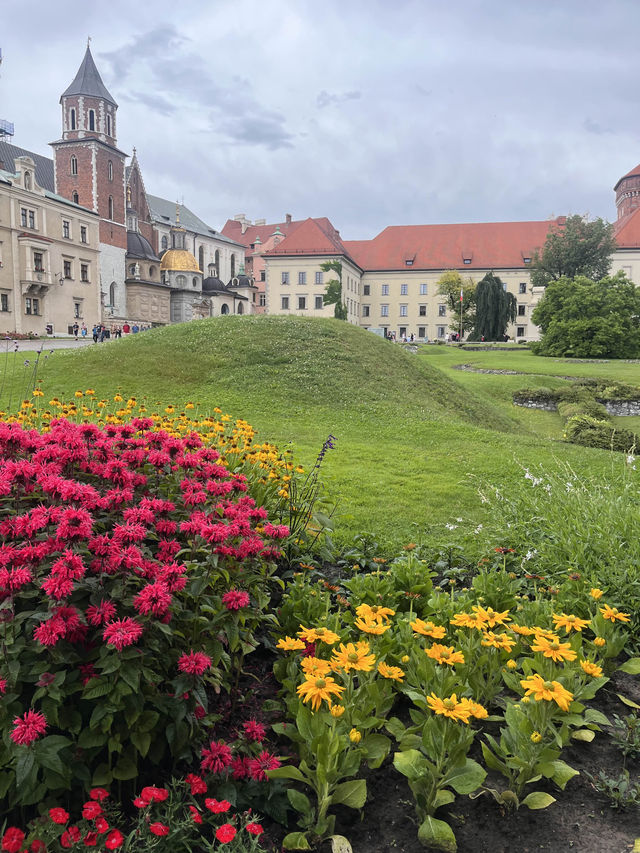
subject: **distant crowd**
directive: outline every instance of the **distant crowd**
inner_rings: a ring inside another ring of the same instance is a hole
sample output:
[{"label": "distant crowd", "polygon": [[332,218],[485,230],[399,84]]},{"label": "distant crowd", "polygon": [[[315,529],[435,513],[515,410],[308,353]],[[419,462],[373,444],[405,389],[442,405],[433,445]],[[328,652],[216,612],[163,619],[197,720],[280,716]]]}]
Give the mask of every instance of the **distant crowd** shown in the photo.
[{"label": "distant crowd", "polygon": [[[103,324],[95,324],[92,328],[91,333],[94,343],[102,342],[107,339],[114,338],[121,338],[123,335],[134,334],[151,329],[151,326],[140,325],[137,323],[130,324],[126,322],[121,326],[113,324],[109,327]],[[76,322],[73,323],[72,330],[75,340],[82,339],[86,339],[88,335],[88,328],[84,322],[80,325]]]}]

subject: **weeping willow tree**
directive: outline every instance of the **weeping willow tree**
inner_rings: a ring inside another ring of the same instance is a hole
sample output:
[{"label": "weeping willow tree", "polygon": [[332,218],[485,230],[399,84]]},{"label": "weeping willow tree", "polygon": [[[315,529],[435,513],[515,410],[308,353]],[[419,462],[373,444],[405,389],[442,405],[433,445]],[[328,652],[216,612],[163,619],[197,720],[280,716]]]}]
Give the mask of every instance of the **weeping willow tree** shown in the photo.
[{"label": "weeping willow tree", "polygon": [[477,285],[475,293],[476,313],[474,330],[468,339],[493,341],[500,340],[504,337],[508,324],[516,319],[517,301],[514,295],[506,291],[500,278],[489,271]]},{"label": "weeping willow tree", "polygon": [[347,307],[343,300],[342,287],[342,265],[340,261],[334,260],[325,262],[320,265],[321,270],[326,272],[331,271],[337,273],[338,278],[329,280],[326,284],[323,300],[324,305],[335,304],[334,313],[335,318],[343,320],[347,320]]}]

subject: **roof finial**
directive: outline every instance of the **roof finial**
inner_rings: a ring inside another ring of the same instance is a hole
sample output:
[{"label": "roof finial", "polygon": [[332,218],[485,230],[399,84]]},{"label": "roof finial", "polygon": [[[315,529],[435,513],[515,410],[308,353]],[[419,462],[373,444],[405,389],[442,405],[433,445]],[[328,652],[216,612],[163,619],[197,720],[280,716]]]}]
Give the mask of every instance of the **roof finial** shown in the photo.
[{"label": "roof finial", "polygon": [[90,43],[93,37],[89,36],[87,38],[87,47],[89,50],[90,46]]},{"label": "roof finial", "polygon": [[176,224],[179,225],[180,223],[180,218],[179,203],[180,202],[176,201]]}]

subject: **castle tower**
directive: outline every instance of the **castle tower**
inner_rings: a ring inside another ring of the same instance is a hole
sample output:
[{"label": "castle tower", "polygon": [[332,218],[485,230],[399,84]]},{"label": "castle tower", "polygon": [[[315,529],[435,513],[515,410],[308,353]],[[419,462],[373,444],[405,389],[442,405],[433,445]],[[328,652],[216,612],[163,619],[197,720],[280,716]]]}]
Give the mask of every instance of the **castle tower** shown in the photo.
[{"label": "castle tower", "polygon": [[640,206],[640,164],[618,180],[614,188],[616,195],[617,219],[619,220],[635,210]]},{"label": "castle tower", "polygon": [[61,96],[62,116],[62,137],[53,144],[56,193],[99,214],[100,264],[101,289],[104,306],[110,303],[116,293],[118,303],[124,302],[125,254],[127,247],[125,183],[125,162],[127,155],[117,148],[116,129],[117,104],[105,86],[95,64],[88,44],[83,60],[73,81]]}]

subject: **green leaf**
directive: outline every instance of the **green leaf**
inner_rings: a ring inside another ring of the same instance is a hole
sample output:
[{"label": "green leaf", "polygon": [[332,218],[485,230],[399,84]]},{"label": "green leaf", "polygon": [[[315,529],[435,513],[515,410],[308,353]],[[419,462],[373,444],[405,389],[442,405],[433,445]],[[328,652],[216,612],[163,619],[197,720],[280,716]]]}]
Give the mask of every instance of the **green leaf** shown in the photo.
[{"label": "green leaf", "polygon": [[584,718],[586,723],[599,725],[610,726],[611,724],[608,718],[600,711],[594,708],[588,708],[585,713]]},{"label": "green leaf", "polygon": [[480,786],[486,777],[486,771],[478,763],[471,759],[467,759],[464,764],[449,771],[443,780],[443,784],[451,787],[459,794],[470,794]]},{"label": "green leaf", "polygon": [[366,783],[365,779],[358,779],[345,782],[338,785],[334,790],[331,796],[331,802],[334,804],[341,804],[354,809],[359,809],[363,808],[366,801],[367,794]]},{"label": "green leaf", "polygon": [[489,769],[505,774],[507,769],[505,763],[498,759],[488,746],[483,741],[481,745],[484,761]]},{"label": "green leaf", "polygon": [[618,667],[618,671],[621,671],[632,675],[636,675],[640,674],[640,657],[636,657],[628,659],[625,663]]},{"label": "green leaf", "polygon": [[436,810],[441,807],[449,804],[455,801],[455,795],[449,790],[445,788],[438,791],[435,796],[434,801],[433,809]]},{"label": "green leaf", "polygon": [[572,732],[571,736],[574,740],[586,742],[591,742],[595,738],[595,734],[593,730],[587,729],[579,729],[579,730]]},{"label": "green leaf", "polygon": [[285,766],[266,771],[269,779],[290,779],[305,783],[307,783],[307,781],[299,769],[293,766]]},{"label": "green leaf", "polygon": [[640,709],[640,705],[629,699],[620,694],[616,694],[620,700],[624,704],[628,706],[636,709]]},{"label": "green leaf", "polygon": [[310,850],[311,848],[307,840],[305,832],[293,832],[284,837],[283,844],[283,848],[287,850]]},{"label": "green leaf", "polygon": [[89,700],[99,698],[106,695],[112,691],[112,685],[107,681],[93,678],[89,683],[91,685],[86,688],[82,695],[82,699]]},{"label": "green leaf", "polygon": [[312,810],[311,804],[307,796],[293,788],[287,788],[287,796],[292,807],[301,813],[305,815],[309,814]]},{"label": "green leaf", "polygon": [[546,808],[557,800],[549,794],[542,792],[532,792],[522,800],[521,805],[525,805],[532,810],[537,810]]},{"label": "green leaf", "polygon": [[16,764],[16,785],[19,789],[23,786],[31,774],[34,767],[35,760],[35,756],[32,750],[28,749],[22,749],[19,755]]},{"label": "green leaf", "polygon": [[133,731],[130,737],[131,741],[142,757],[146,757],[151,743],[151,735],[147,732]]},{"label": "green leaf", "polygon": [[79,748],[86,749],[101,746],[106,742],[107,737],[104,733],[87,728],[85,728],[80,734],[77,744]]},{"label": "green leaf", "polygon": [[425,759],[419,751],[414,749],[410,749],[402,752],[395,752],[393,762],[396,769],[412,781],[419,779],[423,774],[425,763]]},{"label": "green leaf", "polygon": [[444,821],[428,816],[419,827],[418,834],[419,841],[426,846],[450,853],[455,853],[457,846],[454,833],[450,826]]},{"label": "green leaf", "polygon": [[347,838],[341,835],[332,835],[330,839],[332,847],[332,853],[352,853],[352,848],[350,843]]},{"label": "green leaf", "polygon": [[580,773],[576,770],[560,759],[549,762],[540,768],[544,776],[551,779],[562,789],[564,789],[569,780]]},{"label": "green leaf", "polygon": [[120,756],[120,757],[113,771],[113,778],[125,781],[136,777],[138,773],[137,764],[128,755],[124,754]]},{"label": "green leaf", "polygon": [[364,749],[364,753],[370,768],[375,769],[379,767],[389,752],[391,746],[391,742],[389,738],[379,733],[373,733],[366,736],[360,745]]}]

